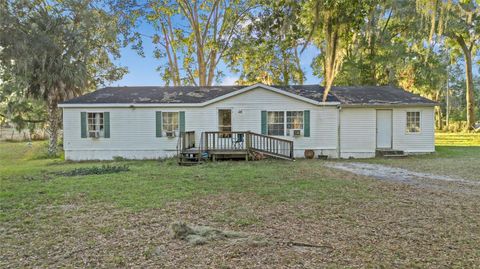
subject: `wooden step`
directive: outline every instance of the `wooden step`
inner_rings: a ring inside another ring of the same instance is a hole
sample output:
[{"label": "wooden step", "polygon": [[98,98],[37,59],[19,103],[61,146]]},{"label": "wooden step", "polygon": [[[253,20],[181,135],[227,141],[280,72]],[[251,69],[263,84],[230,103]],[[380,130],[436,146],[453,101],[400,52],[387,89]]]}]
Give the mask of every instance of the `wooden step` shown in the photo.
[{"label": "wooden step", "polygon": [[404,151],[400,150],[390,149],[377,149],[376,152],[376,156],[384,157],[401,156],[405,156]]},{"label": "wooden step", "polygon": [[193,161],[179,161],[178,164],[184,166],[189,166],[198,165],[202,163],[203,162]]},{"label": "wooden step", "polygon": [[197,158],[186,158],[180,157],[178,160],[178,164],[181,165],[194,165],[202,163],[202,160],[200,160]]},{"label": "wooden step", "polygon": [[388,158],[403,158],[408,156],[404,154],[396,154],[390,155],[392,154],[386,154],[388,155],[383,155],[383,157]]}]

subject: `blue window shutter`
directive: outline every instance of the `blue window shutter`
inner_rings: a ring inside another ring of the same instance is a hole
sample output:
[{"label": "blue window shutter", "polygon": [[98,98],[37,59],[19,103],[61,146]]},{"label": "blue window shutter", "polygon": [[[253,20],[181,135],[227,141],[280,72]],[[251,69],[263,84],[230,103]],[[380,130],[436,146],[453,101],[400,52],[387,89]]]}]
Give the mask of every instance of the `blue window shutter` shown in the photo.
[{"label": "blue window shutter", "polygon": [[180,111],[179,114],[179,130],[181,133],[185,132],[185,113],[184,111]]},{"label": "blue window shutter", "polygon": [[156,124],[156,137],[162,137],[162,112],[160,111],[156,111],[156,120],[155,118]]},{"label": "blue window shutter", "polygon": [[81,124],[81,138],[87,138],[87,119],[86,112],[81,112],[81,120],[80,118]]},{"label": "blue window shutter", "polygon": [[267,133],[267,111],[261,111],[261,134],[266,135]]},{"label": "blue window shutter", "polygon": [[110,113],[108,112],[104,112],[104,138],[110,138]]},{"label": "blue window shutter", "polygon": [[305,110],[304,113],[304,137],[310,137],[310,112],[309,110]]}]

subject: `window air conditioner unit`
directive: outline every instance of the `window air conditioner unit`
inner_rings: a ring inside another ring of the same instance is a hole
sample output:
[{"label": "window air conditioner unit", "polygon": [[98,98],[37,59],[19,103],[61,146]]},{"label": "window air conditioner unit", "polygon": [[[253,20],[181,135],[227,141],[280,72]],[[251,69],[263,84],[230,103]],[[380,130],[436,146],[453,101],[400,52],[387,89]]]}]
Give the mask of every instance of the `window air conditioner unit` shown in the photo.
[{"label": "window air conditioner unit", "polygon": [[176,136],[175,131],[166,131],[166,137],[172,138]]},{"label": "window air conditioner unit", "polygon": [[294,129],[292,130],[294,138],[295,137],[297,137],[301,136],[302,132],[302,130],[300,129]]},{"label": "window air conditioner unit", "polygon": [[93,131],[95,132],[90,132],[90,137],[92,138],[96,138],[96,139],[100,138],[100,132],[98,131]]}]

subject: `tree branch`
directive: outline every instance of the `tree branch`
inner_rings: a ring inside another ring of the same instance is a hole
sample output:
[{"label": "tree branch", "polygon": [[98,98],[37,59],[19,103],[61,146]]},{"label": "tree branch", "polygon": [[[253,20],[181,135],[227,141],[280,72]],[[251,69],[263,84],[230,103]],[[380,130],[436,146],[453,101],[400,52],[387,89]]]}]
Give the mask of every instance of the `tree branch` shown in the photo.
[{"label": "tree branch", "polygon": [[[47,121],[44,119],[36,120],[30,119],[26,119],[20,118],[20,120],[24,122],[35,123],[41,123]],[[5,115],[0,113],[0,117],[2,117],[7,119],[9,118]]]}]

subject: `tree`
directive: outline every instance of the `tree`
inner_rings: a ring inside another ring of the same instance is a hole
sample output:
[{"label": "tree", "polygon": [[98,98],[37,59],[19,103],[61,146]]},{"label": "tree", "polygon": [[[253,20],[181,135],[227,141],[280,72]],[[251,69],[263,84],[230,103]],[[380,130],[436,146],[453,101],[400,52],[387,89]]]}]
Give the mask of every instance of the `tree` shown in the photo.
[{"label": "tree", "polygon": [[59,123],[59,113],[58,106],[59,102],[78,95],[87,90],[96,88],[96,86],[106,80],[117,80],[127,71],[123,68],[118,68],[110,60],[110,56],[119,56],[119,44],[115,16],[96,6],[94,1],[85,0],[81,1],[16,1],[4,3],[0,6],[0,24],[2,28],[0,35],[0,66],[7,72],[12,75],[12,82],[28,96],[44,102],[47,108],[48,117],[49,151],[50,156],[56,154]]},{"label": "tree", "polygon": [[322,62],[325,89],[323,99],[325,101],[336,76],[341,68],[345,54],[345,50],[348,43],[352,41],[356,32],[364,22],[369,8],[375,1],[356,1],[340,0],[336,1],[322,0],[310,0],[305,5],[305,17],[310,27],[310,34],[306,40],[312,40],[315,45],[320,48],[321,52],[320,59],[315,60]]},{"label": "tree", "polygon": [[[416,7],[415,2],[409,1],[384,1],[368,7],[368,15],[350,41],[346,43],[343,63],[335,79],[336,85],[393,85],[400,86],[408,91],[414,92],[440,102],[445,92],[445,76],[448,63],[448,58],[445,53],[445,49],[439,46],[434,50],[425,47],[422,41],[428,33],[424,28],[415,11]],[[437,124],[441,129],[442,119],[442,109],[436,107]],[[319,56],[314,63],[314,70],[322,70],[323,63]]]},{"label": "tree", "polygon": [[152,25],[155,32],[153,36],[142,33],[137,29],[130,35],[130,39],[139,41],[135,47],[142,55],[142,36],[150,37],[156,48],[154,53],[155,57],[163,61],[158,70],[167,85],[189,85],[210,86],[223,75],[217,68],[224,58],[231,45],[232,40],[241,28],[247,14],[254,6],[254,2],[249,0],[207,0],[195,1],[183,0],[171,1],[167,0],[153,1],[139,4],[134,0],[129,1],[111,1],[112,7],[122,13],[122,25],[135,25],[139,22],[146,21]]},{"label": "tree", "polygon": [[454,55],[459,53],[463,55],[465,63],[466,89],[466,101],[467,119],[468,129],[473,130],[475,123],[475,104],[473,72],[473,61],[480,44],[480,12],[480,5],[478,2],[471,0],[453,1],[449,0],[417,0],[417,9],[420,14],[429,21],[430,32],[428,40],[431,45],[438,36],[438,40],[443,37],[446,44],[452,47],[452,51]]},{"label": "tree", "polygon": [[[466,82],[464,64],[463,60],[461,59],[457,61],[454,60],[452,64],[449,69],[450,74],[449,77],[449,107],[450,113],[449,119],[451,121],[459,123],[450,125],[451,128],[456,131],[462,130],[463,126],[462,122],[463,122],[467,119],[466,110],[466,93],[465,88]],[[480,79],[477,75],[474,79],[475,98],[476,97],[475,103],[480,103]],[[442,101],[442,107],[446,108],[446,102],[445,97]],[[476,118],[480,118],[480,110],[476,110]],[[469,127],[466,124],[465,127]]]},{"label": "tree", "polygon": [[[409,1],[401,1],[393,0],[371,5],[368,8],[368,16],[365,17],[365,22],[361,24],[351,40],[345,44],[344,56],[342,65],[335,79],[335,84],[340,85],[393,85],[397,84],[396,74],[398,69],[405,65],[405,61],[416,56],[415,50],[411,44],[415,43],[416,37],[417,22],[415,16],[410,15],[415,12],[415,6],[410,4]],[[317,57],[312,65],[316,75],[322,76],[323,65],[323,61],[321,57]]]},{"label": "tree", "polygon": [[302,3],[300,1],[286,0],[280,1],[262,1],[259,8],[250,13],[246,24],[243,28],[241,33],[235,38],[227,60],[230,67],[234,72],[240,72],[239,84],[250,84],[258,82],[273,85],[303,84],[305,75],[300,65],[299,50],[303,44],[301,43],[306,33],[300,19]]},{"label": "tree", "polygon": [[14,128],[19,132],[26,129],[28,129],[32,135],[36,129],[43,127],[46,121],[46,115],[43,102],[38,100],[34,100],[25,96],[23,89],[18,87],[15,83],[11,83],[8,75],[4,74],[0,74],[0,123],[7,123],[14,126]]}]

